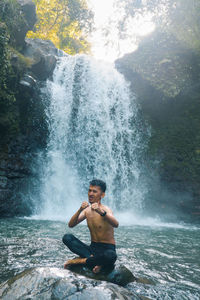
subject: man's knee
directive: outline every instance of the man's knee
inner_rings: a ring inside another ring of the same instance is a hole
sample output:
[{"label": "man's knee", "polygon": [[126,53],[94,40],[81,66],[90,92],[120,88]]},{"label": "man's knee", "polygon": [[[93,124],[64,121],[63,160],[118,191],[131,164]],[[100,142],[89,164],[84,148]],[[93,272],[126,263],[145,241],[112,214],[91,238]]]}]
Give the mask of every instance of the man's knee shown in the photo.
[{"label": "man's knee", "polygon": [[68,246],[70,243],[71,245],[71,243],[74,239],[74,235],[72,234],[65,234],[62,239],[63,243]]},{"label": "man's knee", "polygon": [[104,256],[107,262],[107,263],[112,264],[114,264],[117,258],[116,252],[112,250],[107,250],[104,252]]}]

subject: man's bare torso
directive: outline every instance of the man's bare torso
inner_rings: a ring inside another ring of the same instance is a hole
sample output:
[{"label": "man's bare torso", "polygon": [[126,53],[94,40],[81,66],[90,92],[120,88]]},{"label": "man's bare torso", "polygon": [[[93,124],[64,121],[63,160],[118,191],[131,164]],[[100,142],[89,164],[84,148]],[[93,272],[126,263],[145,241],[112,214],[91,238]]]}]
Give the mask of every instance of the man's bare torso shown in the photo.
[{"label": "man's bare torso", "polygon": [[[87,207],[85,213],[88,227],[90,231],[91,237],[91,241],[96,242],[107,243],[111,244],[115,244],[114,234],[114,230],[112,225],[110,225],[106,219],[97,213],[89,207]],[[107,207],[101,204],[101,208],[108,213],[112,213],[110,209]]]}]

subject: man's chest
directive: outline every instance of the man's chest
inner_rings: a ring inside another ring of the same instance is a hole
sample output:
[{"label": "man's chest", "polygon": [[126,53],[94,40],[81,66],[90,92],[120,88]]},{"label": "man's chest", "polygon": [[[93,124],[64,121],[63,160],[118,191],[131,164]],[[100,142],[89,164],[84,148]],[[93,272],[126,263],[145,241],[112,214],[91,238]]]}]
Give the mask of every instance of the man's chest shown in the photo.
[{"label": "man's chest", "polygon": [[87,223],[90,230],[100,231],[102,230],[106,227],[106,223],[102,216],[101,217],[98,213],[94,212],[90,212],[86,215],[87,221]]}]

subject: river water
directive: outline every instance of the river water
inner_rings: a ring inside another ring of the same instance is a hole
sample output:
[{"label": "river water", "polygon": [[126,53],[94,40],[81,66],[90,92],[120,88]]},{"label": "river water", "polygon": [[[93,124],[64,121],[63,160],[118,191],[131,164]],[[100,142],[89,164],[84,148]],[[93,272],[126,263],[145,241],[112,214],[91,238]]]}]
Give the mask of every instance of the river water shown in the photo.
[{"label": "river water", "polygon": [[[141,284],[137,283],[130,283],[126,288],[151,299],[180,300],[200,300],[200,289],[199,285],[200,279],[200,244],[199,240],[200,228],[192,226],[159,224],[154,226],[135,225],[129,226],[121,226],[115,230],[118,257],[117,264],[123,264],[129,268],[136,277],[144,277],[152,280],[154,285]],[[0,245],[1,249],[0,278],[1,282],[9,278],[27,268],[42,266],[55,267],[62,268],[64,261],[68,258],[74,257],[62,243],[62,236],[69,230],[84,242],[89,243],[89,231],[85,225],[80,225],[72,229],[68,229],[65,222],[41,220],[21,219],[0,219]]]}]

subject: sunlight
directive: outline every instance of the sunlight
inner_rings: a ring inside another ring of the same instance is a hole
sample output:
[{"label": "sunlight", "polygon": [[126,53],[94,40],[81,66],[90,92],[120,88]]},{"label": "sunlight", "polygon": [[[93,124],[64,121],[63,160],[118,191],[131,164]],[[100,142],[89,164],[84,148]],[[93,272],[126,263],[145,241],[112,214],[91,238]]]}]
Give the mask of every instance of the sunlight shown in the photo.
[{"label": "sunlight", "polygon": [[89,2],[89,4],[93,10],[95,14],[95,24],[103,24],[106,19],[112,14],[113,8],[114,0],[100,0],[102,1],[96,0],[88,0]]},{"label": "sunlight", "polygon": [[[141,37],[146,35],[150,33],[155,29],[155,25],[152,20],[154,16],[148,12],[144,12],[136,13],[134,17],[130,17],[125,18],[125,11],[124,6],[116,7],[116,1],[112,0],[88,0],[90,8],[94,11],[94,17],[95,29],[91,36],[90,40],[92,47],[91,51],[93,56],[98,59],[113,62],[113,61],[127,53],[133,52],[137,49],[139,40]],[[123,18],[123,32],[121,32],[119,27],[119,23]]]}]

